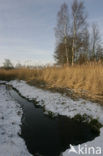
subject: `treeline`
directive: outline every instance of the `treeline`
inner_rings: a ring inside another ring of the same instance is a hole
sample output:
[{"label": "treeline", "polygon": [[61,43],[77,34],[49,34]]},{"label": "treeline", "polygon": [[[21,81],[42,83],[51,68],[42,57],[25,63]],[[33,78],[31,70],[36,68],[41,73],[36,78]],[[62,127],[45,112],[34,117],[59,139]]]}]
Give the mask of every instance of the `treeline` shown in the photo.
[{"label": "treeline", "polygon": [[[25,68],[25,69],[41,69],[44,68],[44,66],[40,65],[37,66],[37,65],[24,65],[20,63],[18,63],[14,65],[11,61],[10,59],[5,59],[3,63],[2,66],[0,66],[0,69],[11,70],[11,69],[24,69]],[[46,66],[45,67],[46,67]]]},{"label": "treeline", "polygon": [[90,26],[88,22],[87,15],[84,4],[84,2],[78,0],[74,0],[70,9],[70,11],[68,5],[65,3],[62,4],[60,9],[57,15],[57,25],[55,29],[56,43],[56,47],[54,56],[57,64],[71,64],[78,63],[80,64],[91,61],[103,61],[103,47],[101,37],[101,33],[100,35],[99,29],[96,23],[94,23]]},{"label": "treeline", "polygon": [[4,69],[8,70],[16,68],[19,69],[17,68],[22,68],[23,66],[19,63],[18,63],[14,66],[12,62],[8,59],[5,59],[2,66],[1,65],[0,69]]}]

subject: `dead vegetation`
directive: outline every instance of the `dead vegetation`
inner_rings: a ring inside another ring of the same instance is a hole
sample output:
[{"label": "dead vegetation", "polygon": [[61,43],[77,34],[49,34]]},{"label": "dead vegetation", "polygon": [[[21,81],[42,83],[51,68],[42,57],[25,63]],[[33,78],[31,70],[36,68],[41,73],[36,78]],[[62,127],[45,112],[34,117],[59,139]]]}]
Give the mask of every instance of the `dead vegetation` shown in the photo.
[{"label": "dead vegetation", "polygon": [[68,66],[60,67],[62,66],[57,67],[55,66],[51,67],[35,68],[34,69],[24,68],[8,70],[0,69],[0,80],[5,80],[7,81],[15,79],[21,80],[25,80],[27,82],[32,85],[36,85],[36,86],[48,89],[56,89],[56,91],[60,91],[60,90],[64,92],[69,91],[69,89],[72,89],[73,92],[82,97],[87,97],[93,99],[102,103],[103,101],[103,64],[101,63],[87,63],[89,64],[81,65]]}]

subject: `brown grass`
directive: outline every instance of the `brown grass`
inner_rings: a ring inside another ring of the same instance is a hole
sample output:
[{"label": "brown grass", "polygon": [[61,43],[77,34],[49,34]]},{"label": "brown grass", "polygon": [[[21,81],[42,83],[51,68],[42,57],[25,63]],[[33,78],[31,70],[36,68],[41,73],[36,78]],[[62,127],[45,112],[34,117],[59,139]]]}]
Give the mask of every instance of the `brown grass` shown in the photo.
[{"label": "brown grass", "polygon": [[32,84],[36,85],[40,87],[44,85],[45,88],[45,86],[48,88],[68,88],[73,89],[74,92],[81,96],[89,97],[98,101],[98,100],[103,102],[103,64],[99,63],[88,63],[90,64],[82,65],[76,65],[72,67],[70,66],[71,67],[64,66],[66,67],[45,67],[41,69],[37,68],[31,69],[24,68],[20,69],[8,70],[0,69],[0,79],[3,80],[10,80],[15,79],[24,80],[31,84]]}]

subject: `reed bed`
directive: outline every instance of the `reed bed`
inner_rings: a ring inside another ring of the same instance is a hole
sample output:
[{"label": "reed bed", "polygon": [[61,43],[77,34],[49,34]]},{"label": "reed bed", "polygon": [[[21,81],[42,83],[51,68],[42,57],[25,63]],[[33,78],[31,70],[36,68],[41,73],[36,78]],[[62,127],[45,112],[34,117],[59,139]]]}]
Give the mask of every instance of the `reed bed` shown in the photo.
[{"label": "reed bed", "polygon": [[49,88],[57,87],[62,88],[68,88],[73,90],[78,93],[88,93],[88,96],[93,95],[97,96],[99,98],[103,98],[103,64],[95,62],[96,63],[90,63],[83,65],[65,66],[58,66],[48,67],[50,66],[40,68],[36,67],[32,69],[26,68],[14,69],[10,70],[0,69],[0,80],[5,80],[7,81],[16,79],[20,80],[24,80],[29,83],[35,85],[39,86],[39,87],[43,85],[49,86]]}]

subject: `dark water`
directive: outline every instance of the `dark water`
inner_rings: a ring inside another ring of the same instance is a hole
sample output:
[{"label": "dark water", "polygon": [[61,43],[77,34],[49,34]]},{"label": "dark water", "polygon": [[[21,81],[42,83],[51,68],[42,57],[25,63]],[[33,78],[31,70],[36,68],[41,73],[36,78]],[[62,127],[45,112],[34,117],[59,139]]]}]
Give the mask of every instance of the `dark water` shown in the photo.
[{"label": "dark water", "polygon": [[56,118],[51,118],[43,114],[43,109],[41,108],[37,108],[35,104],[31,102],[30,102],[24,98],[21,97],[15,90],[11,89],[9,89],[9,92],[12,97],[21,105],[23,109],[23,113],[21,129],[21,135],[24,139],[26,143],[28,149],[30,153],[31,153],[35,156],[59,156],[61,152],[65,151],[69,146],[70,144],[74,145],[83,143],[90,140],[94,139],[96,136],[91,129],[87,123],[81,123],[69,118],[60,116]]}]

